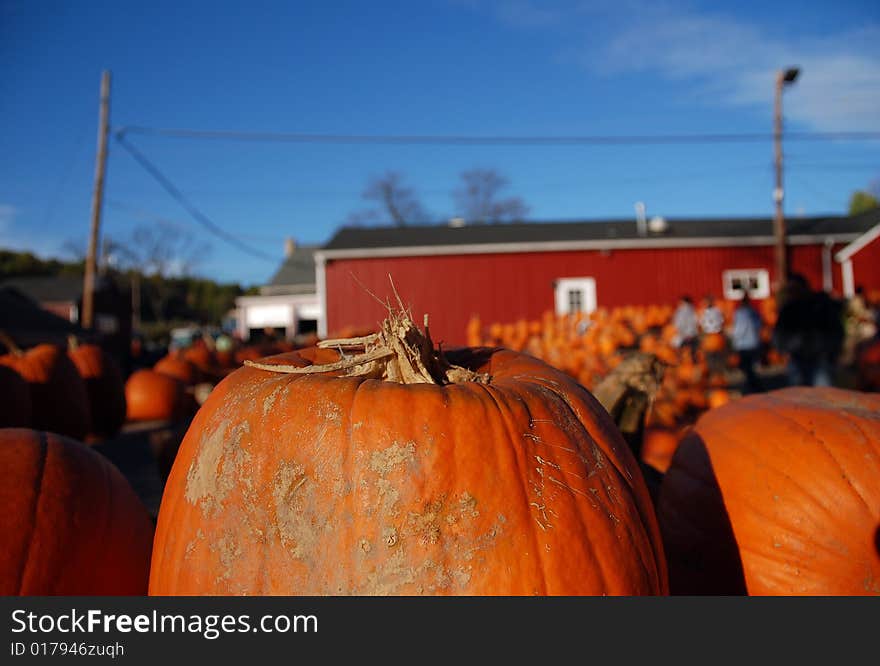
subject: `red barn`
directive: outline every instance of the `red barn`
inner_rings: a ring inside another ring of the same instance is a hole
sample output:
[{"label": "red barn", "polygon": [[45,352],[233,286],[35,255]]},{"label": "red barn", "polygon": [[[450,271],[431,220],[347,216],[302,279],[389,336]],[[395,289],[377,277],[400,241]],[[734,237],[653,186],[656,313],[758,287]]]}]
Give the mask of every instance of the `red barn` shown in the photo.
[{"label": "red barn", "polygon": [[839,263],[842,276],[842,290],[844,295],[848,297],[854,295],[856,286],[863,286],[867,291],[880,289],[880,222],[871,228],[836,254],[836,258]]},{"label": "red barn", "polygon": [[[743,219],[626,221],[449,225],[368,228],[344,227],[315,255],[318,297],[324,308],[318,334],[333,334],[347,327],[372,329],[384,317],[383,301],[390,297],[389,275],[416,319],[428,312],[434,339],[452,345],[464,343],[467,321],[475,314],[485,323],[539,318],[547,309],[562,312],[628,305],[672,304],[683,294],[737,299],[747,290],[754,299],[766,298],[775,279],[772,219]],[[803,274],[815,288],[840,293],[844,287],[840,264],[834,262],[835,254],[880,223],[880,210],[860,216],[787,219],[790,270]]]}]

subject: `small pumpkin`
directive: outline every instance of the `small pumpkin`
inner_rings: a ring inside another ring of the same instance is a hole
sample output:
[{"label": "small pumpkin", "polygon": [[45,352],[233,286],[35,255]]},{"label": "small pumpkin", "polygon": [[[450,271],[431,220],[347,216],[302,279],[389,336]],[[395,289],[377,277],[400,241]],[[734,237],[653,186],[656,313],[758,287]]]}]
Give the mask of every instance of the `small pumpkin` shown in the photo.
[{"label": "small pumpkin", "polygon": [[80,344],[72,338],[69,342],[68,354],[85,383],[90,409],[90,439],[102,440],[115,436],[120,431],[126,416],[125,383],[121,368],[114,358],[99,346],[94,344]]},{"label": "small pumpkin", "polygon": [[90,427],[90,408],[88,394],[85,382],[63,348],[53,344],[41,344],[24,351],[17,347],[6,337],[8,353],[0,357],[0,364],[13,369],[29,384],[32,408],[31,427],[64,435],[81,440],[88,434]]},{"label": "small pumpkin", "polygon": [[209,373],[213,371],[217,364],[213,350],[210,349],[204,341],[199,340],[190,347],[186,349],[182,352],[182,358],[190,362],[201,371]]},{"label": "small pumpkin", "polygon": [[709,333],[702,336],[700,345],[702,350],[708,353],[716,353],[723,352],[727,347],[727,341],[723,333]]},{"label": "small pumpkin", "polygon": [[153,553],[150,593],[156,595],[232,594],[335,595],[486,595],[663,594],[666,590],[665,564],[650,498],[636,460],[606,411],[589,393],[564,374],[527,355],[500,349],[469,348],[441,355],[403,313],[393,313],[378,334],[356,340],[327,340],[320,346],[272,357],[235,371],[215,388],[187,431],[164,490]]},{"label": "small pumpkin", "polygon": [[144,595],[147,590],[150,558],[154,528],[148,512],[126,479],[112,463],[83,443],[56,434],[21,428],[0,429],[0,464],[5,480],[0,486],[0,595]]},{"label": "small pumpkin", "polygon": [[188,409],[188,400],[183,383],[177,379],[146,368],[133,372],[125,383],[125,393],[127,408],[126,418],[130,421],[176,421],[185,417]]},{"label": "small pumpkin", "polygon": [[680,434],[678,430],[672,428],[650,427],[643,432],[643,441],[640,456],[642,461],[662,473],[666,473],[679,442]]},{"label": "small pumpkin", "polygon": [[195,364],[181,355],[170,354],[157,361],[153,368],[155,372],[175,378],[181,381],[185,386],[193,386],[201,380],[201,373]]},{"label": "small pumpkin", "polygon": [[880,515],[880,396],[834,388],[799,387],[746,396],[706,412],[679,444],[659,491],[658,514],[669,564],[671,590],[674,594],[847,595],[880,594],[880,550],[876,541]]}]

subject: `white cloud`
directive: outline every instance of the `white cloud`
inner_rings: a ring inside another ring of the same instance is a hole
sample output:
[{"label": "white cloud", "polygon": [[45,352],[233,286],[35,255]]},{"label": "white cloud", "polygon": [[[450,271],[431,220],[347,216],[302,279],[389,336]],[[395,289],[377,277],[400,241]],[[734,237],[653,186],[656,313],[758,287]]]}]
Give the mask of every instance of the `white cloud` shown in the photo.
[{"label": "white cloud", "polygon": [[633,23],[615,33],[603,50],[587,61],[593,70],[603,74],[632,71],[654,72],[664,78],[693,86],[694,93],[704,100],[727,106],[761,106],[769,108],[772,103],[776,70],[794,65],[801,67],[801,77],[786,91],[785,112],[787,118],[817,130],[880,130],[880,25],[870,25],[846,32],[820,37],[785,40],[774,37],[769,31],[730,16],[702,14],[666,10],[659,15],[635,19]]},{"label": "white cloud", "polygon": [[564,60],[576,61],[597,75],[611,76],[634,72],[653,73],[676,85],[676,94],[706,105],[771,108],[776,70],[797,64],[803,70],[799,80],[785,92],[785,118],[818,131],[880,130],[880,22],[868,23],[849,30],[808,37],[780,37],[776,27],[759,25],[729,13],[692,9],[664,1],[626,0],[591,2],[565,1],[505,0],[488,4],[472,0],[471,6],[490,8],[497,21],[512,27],[557,31]]}]

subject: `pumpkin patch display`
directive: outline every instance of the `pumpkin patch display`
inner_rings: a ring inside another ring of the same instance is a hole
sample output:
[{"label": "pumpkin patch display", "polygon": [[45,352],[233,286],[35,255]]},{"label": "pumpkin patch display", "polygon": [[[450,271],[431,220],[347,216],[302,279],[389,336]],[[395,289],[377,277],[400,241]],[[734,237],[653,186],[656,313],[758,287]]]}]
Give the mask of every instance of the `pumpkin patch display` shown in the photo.
[{"label": "pumpkin patch display", "polygon": [[125,478],[108,460],[81,442],[54,434],[28,429],[0,428],[0,466],[3,470],[4,483],[0,485],[0,595],[144,595],[147,590],[153,530],[153,523],[146,509]]},{"label": "pumpkin patch display", "polygon": [[880,548],[877,541],[880,522],[880,395],[831,388],[800,387],[747,396],[706,412],[680,442],[660,488],[658,512],[670,573],[670,587],[672,594],[829,595],[880,595]]},{"label": "pumpkin patch display", "polygon": [[634,457],[602,406],[571,378],[527,354],[492,348],[468,348],[441,354],[403,312],[393,312],[377,334],[349,340],[326,340],[319,346],[265,358],[235,371],[215,387],[189,428],[166,485],[159,515],[149,584],[152,595],[507,595],[664,594],[667,590],[665,562],[651,500]]}]

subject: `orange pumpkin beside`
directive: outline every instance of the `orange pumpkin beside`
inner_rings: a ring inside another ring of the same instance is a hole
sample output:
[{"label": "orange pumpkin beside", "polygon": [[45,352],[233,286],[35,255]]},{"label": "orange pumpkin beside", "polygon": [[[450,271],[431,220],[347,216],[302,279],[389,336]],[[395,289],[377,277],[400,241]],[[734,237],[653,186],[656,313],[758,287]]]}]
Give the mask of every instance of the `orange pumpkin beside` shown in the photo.
[{"label": "orange pumpkin beside", "polygon": [[1,595],[143,595],[147,591],[153,524],[148,512],[123,475],[105,458],[81,442],[54,434],[27,429],[0,429],[0,466],[3,470],[4,483],[0,485],[0,586]]},{"label": "orange pumpkin beside", "polygon": [[658,513],[669,563],[671,591],[678,594],[827,595],[880,595],[880,552],[876,543],[880,514],[880,396],[841,389],[812,387],[784,389],[740,398],[705,413],[680,443],[660,489]]}]

